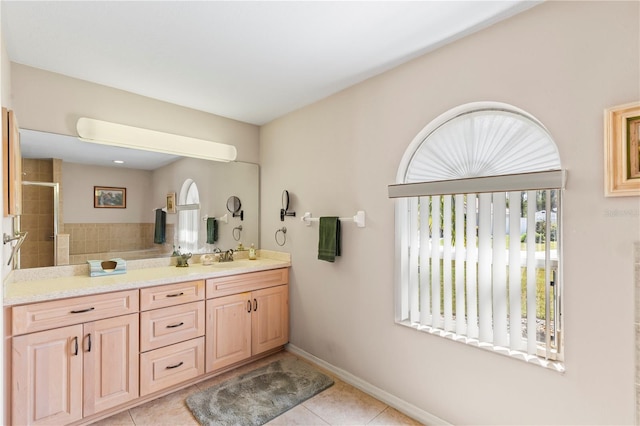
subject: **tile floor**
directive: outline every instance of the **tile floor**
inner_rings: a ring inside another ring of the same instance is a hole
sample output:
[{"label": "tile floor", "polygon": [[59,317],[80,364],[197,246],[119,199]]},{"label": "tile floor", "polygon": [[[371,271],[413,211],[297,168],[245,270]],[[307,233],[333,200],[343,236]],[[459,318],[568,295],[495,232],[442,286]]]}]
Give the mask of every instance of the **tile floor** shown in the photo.
[{"label": "tile floor", "polygon": [[[268,425],[417,425],[421,424],[363,392],[338,379],[329,372],[324,373],[333,377],[335,384],[329,388],[270,421]],[[296,357],[292,353],[283,351],[258,361],[168,395],[100,421],[93,424],[101,426],[115,426],[166,425],[175,426],[192,425],[197,426],[198,423],[185,404],[185,399],[191,394],[284,357]]]}]

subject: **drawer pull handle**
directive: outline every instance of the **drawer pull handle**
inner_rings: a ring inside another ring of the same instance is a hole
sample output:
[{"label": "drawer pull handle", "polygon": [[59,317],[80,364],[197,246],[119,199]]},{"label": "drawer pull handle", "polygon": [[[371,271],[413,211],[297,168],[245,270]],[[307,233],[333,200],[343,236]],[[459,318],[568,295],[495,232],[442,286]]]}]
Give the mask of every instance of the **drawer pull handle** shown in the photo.
[{"label": "drawer pull handle", "polygon": [[184,293],[182,292],[179,293],[167,294],[166,297],[178,297],[184,295]]},{"label": "drawer pull handle", "polygon": [[181,322],[177,324],[167,325],[166,328],[174,328],[179,327],[185,324],[183,323],[185,322]]},{"label": "drawer pull handle", "polygon": [[166,369],[172,369],[177,368],[183,365],[185,363],[181,361],[181,362],[175,365],[166,366]]},{"label": "drawer pull handle", "polygon": [[75,314],[79,313],[83,313],[91,311],[95,309],[95,307],[92,307],[88,308],[80,310],[74,310],[70,311],[70,313]]},{"label": "drawer pull handle", "polygon": [[258,300],[254,298],[254,312],[257,311],[258,306],[257,301]]},{"label": "drawer pull handle", "polygon": [[92,344],[91,333],[89,333],[88,336],[88,347],[87,352],[91,352]]},{"label": "drawer pull handle", "polygon": [[74,356],[77,356],[79,352],[78,343],[78,338],[76,335],[74,338],[75,347],[74,348]]},{"label": "drawer pull handle", "polygon": [[247,312],[250,313],[251,311],[251,301],[249,300],[247,301],[248,307],[248,308]]}]

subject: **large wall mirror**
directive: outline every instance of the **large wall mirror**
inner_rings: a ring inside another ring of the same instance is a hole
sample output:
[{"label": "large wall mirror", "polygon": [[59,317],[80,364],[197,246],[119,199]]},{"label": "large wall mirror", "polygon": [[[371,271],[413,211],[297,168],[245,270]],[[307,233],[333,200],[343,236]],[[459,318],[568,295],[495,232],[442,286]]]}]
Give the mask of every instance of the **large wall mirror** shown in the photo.
[{"label": "large wall mirror", "polygon": [[[197,183],[200,201],[198,212],[197,249],[188,251],[203,253],[234,248],[240,243],[247,247],[252,243],[259,247],[259,168],[257,164],[238,162],[226,163],[88,143],[74,137],[31,130],[20,129],[23,164],[23,213],[18,219],[20,230],[29,232],[20,252],[20,268],[27,268],[84,263],[88,260],[102,260],[119,257],[129,260],[169,256],[179,247],[178,237],[180,205],[166,207],[171,194],[176,194],[175,200],[179,200],[179,193],[185,180],[190,179]],[[227,214],[227,221],[217,220],[217,240],[212,244],[207,242],[208,218],[222,219],[227,212],[226,202],[231,197],[237,197],[242,201],[243,219]],[[154,243],[157,208],[166,210],[165,244]],[[119,197],[126,197],[126,204],[120,201],[114,205],[102,205],[96,202],[96,191],[111,191]],[[54,203],[55,187],[59,190],[59,204]]]}]

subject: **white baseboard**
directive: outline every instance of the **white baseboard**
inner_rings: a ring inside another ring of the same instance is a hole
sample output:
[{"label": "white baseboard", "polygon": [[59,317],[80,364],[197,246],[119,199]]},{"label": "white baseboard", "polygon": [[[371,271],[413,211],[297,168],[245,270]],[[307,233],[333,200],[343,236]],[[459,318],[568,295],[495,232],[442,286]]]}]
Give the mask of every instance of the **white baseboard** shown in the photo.
[{"label": "white baseboard", "polygon": [[299,356],[333,373],[336,377],[370,395],[410,417],[426,425],[432,425],[451,426],[451,424],[442,419],[415,406],[361,379],[346,371],[334,366],[319,358],[289,343],[286,346],[286,350]]}]

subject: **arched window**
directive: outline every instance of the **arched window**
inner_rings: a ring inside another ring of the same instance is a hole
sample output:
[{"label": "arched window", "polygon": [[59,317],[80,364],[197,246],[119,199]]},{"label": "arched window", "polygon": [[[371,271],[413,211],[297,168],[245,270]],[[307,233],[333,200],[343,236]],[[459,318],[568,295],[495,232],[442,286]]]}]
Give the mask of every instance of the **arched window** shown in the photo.
[{"label": "arched window", "polygon": [[541,123],[529,114],[510,105],[484,102],[464,105],[447,112],[426,126],[407,148],[398,170],[396,184],[389,187],[389,195],[396,200],[396,322],[404,325],[562,370],[562,297],[560,260],[561,228],[561,195],[566,175],[562,169],[557,148],[550,135]]},{"label": "arched window", "polygon": [[179,202],[177,207],[178,211],[178,238],[179,246],[183,252],[198,252],[199,214],[199,195],[196,183],[191,179],[187,179],[183,184],[179,196]]}]

